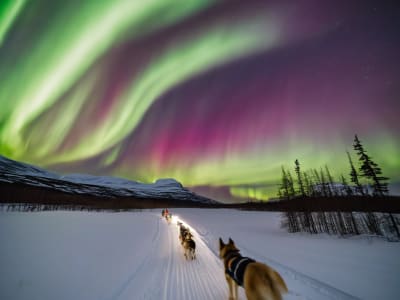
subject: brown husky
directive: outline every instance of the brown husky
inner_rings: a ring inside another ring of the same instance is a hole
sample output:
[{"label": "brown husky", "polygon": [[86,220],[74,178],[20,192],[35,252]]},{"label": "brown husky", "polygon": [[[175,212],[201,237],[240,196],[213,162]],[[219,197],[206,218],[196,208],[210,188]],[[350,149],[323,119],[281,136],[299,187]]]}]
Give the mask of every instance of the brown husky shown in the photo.
[{"label": "brown husky", "polygon": [[228,244],[225,244],[220,237],[219,241],[220,247],[220,258],[224,261],[225,275],[229,288],[229,300],[238,300],[238,285],[243,286],[246,294],[248,300],[278,300],[282,299],[281,294],[287,292],[287,287],[284,281],[278,272],[266,265],[240,255],[239,250],[231,238],[229,238]]},{"label": "brown husky", "polygon": [[190,259],[192,260],[196,258],[195,249],[196,249],[196,245],[193,239],[192,238],[192,234],[189,232],[187,232],[185,236],[182,244],[184,249],[184,255],[186,259]]}]

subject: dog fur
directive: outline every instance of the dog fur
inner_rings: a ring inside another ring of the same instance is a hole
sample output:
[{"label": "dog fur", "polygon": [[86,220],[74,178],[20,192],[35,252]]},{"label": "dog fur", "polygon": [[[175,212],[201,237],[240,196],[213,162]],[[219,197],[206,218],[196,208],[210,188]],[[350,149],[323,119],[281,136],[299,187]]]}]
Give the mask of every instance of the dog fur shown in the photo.
[{"label": "dog fur", "polygon": [[[256,262],[250,262],[247,266],[244,272],[243,285],[248,300],[282,300],[282,294],[287,292],[288,290],[286,285],[279,273],[270,267],[262,263]],[[225,270],[227,269],[230,262],[235,257],[240,256],[239,251],[231,237],[226,245],[220,237],[219,242],[219,254],[224,263]],[[232,277],[225,272],[225,276],[229,287],[229,300],[238,300],[238,285]]]},{"label": "dog fur", "polygon": [[184,243],[183,241],[184,255],[186,259],[190,259],[192,260],[196,258],[195,249],[196,249],[196,245],[193,239],[189,238],[185,238]]},{"label": "dog fur", "polygon": [[184,249],[184,255],[186,259],[190,259],[192,260],[196,258],[195,252],[196,246],[195,242],[192,238],[193,236],[189,229],[182,224],[184,223],[178,222],[180,223],[178,223],[180,235],[179,233],[179,238]]},{"label": "dog fur", "polygon": [[189,229],[185,227],[181,222],[179,225],[180,232],[179,230],[180,234],[179,235],[179,239],[181,242],[182,245],[183,243],[187,232],[189,232]]}]

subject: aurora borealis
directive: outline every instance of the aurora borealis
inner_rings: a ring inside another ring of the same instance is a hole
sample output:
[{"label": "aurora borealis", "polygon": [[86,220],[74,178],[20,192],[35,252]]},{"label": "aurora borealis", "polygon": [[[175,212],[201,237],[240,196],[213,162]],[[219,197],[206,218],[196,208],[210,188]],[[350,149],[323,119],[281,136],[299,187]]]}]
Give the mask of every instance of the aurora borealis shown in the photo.
[{"label": "aurora borealis", "polygon": [[291,169],[296,157],[305,169],[329,166],[334,176],[350,173],[345,151],[351,149],[354,134],[358,134],[370,154],[393,184],[400,183],[400,34],[400,11],[398,5],[383,1],[213,1],[209,0],[87,1],[26,1],[8,0],[0,3],[0,155],[61,172],[117,176],[150,183],[159,178],[172,177],[198,192],[224,200],[236,197],[264,199],[275,196],[283,165]]}]

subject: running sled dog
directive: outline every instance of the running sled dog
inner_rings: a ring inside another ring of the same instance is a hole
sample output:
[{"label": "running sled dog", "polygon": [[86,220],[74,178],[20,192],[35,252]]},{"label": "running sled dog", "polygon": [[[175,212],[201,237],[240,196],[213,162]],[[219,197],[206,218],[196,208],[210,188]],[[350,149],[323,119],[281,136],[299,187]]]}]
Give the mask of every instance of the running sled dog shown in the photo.
[{"label": "running sled dog", "polygon": [[180,231],[179,238],[184,249],[184,255],[186,259],[190,259],[192,260],[196,258],[195,252],[196,246],[195,242],[192,238],[193,236],[190,231],[189,228],[185,227],[181,222],[178,222],[179,230]]},{"label": "running sled dog", "polygon": [[196,249],[196,245],[192,237],[191,233],[186,233],[186,235],[183,242],[184,254],[184,255],[186,259],[190,259],[192,260],[196,258],[195,249]]},{"label": "running sled dog", "polygon": [[266,265],[255,261],[249,258],[241,256],[240,251],[236,246],[233,240],[229,237],[229,241],[226,245],[220,237],[219,242],[219,254],[224,263],[225,275],[229,289],[229,300],[238,300],[238,285],[243,287],[248,300],[278,300],[282,299],[282,294],[288,292],[287,287],[284,281],[278,272]]}]

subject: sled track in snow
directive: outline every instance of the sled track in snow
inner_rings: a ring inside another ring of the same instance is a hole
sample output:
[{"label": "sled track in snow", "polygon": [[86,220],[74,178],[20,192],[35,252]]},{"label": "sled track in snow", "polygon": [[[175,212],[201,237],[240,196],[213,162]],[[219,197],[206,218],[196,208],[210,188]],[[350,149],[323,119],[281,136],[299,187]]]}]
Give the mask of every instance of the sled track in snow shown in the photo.
[{"label": "sled track in snow", "polygon": [[[114,290],[113,295],[106,300],[129,299],[127,298],[142,299],[185,300],[189,299],[210,300],[228,298],[228,289],[221,260],[214,249],[217,245],[210,245],[215,239],[210,232],[199,233],[186,222],[184,226],[189,226],[196,244],[196,260],[186,260],[183,254],[183,248],[179,242],[179,227],[173,221],[169,224],[163,219],[158,216],[154,215],[156,222],[153,235],[149,237],[151,241],[151,247],[141,262],[122,284]],[[271,259],[242,246],[240,246],[243,252],[269,264],[283,275],[288,284],[289,292],[283,299],[359,299],[347,293]],[[239,299],[246,299],[243,288],[239,288]],[[312,297],[309,292],[304,296],[304,289],[312,291]]]},{"label": "sled track in snow", "polygon": [[194,235],[193,239],[196,241],[196,259],[192,260],[186,260],[183,254],[183,249],[178,238],[179,230],[176,224],[172,223],[168,227],[168,234],[167,242],[170,254],[168,260],[166,273],[167,277],[165,281],[164,292],[161,299],[223,299],[227,298],[227,292],[225,289],[225,281],[222,268],[219,264],[218,258],[211,252],[207,246],[195,232],[191,230]]},{"label": "sled track in snow", "polygon": [[158,216],[154,216],[156,221],[154,234],[150,237],[152,246],[140,264],[131,273],[126,280],[121,283],[113,292],[111,297],[106,298],[107,300],[128,299],[149,299],[178,300],[199,299],[203,300],[226,299],[228,296],[227,288],[222,267],[219,260],[197,234],[193,229],[192,231],[196,245],[196,260],[186,260],[183,254],[183,248],[180,243],[178,226],[174,223],[169,224]]}]

